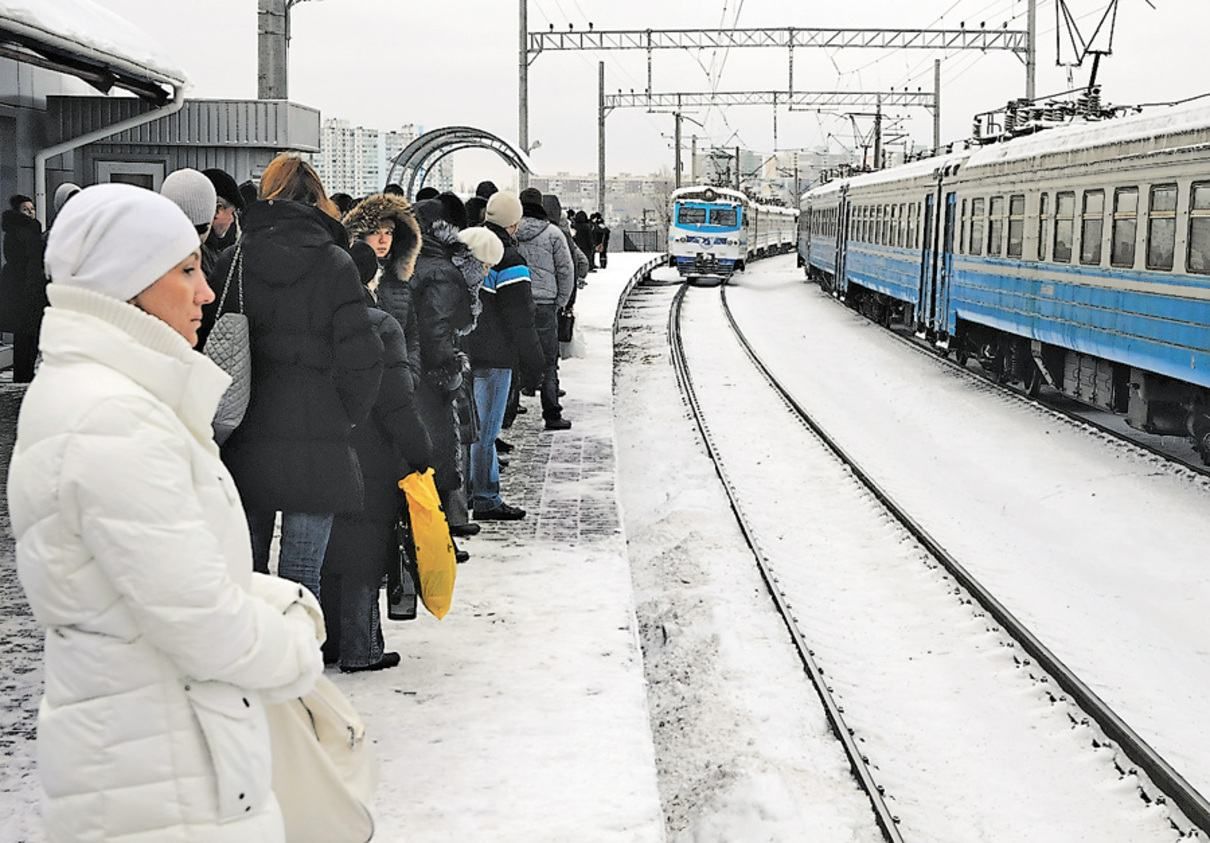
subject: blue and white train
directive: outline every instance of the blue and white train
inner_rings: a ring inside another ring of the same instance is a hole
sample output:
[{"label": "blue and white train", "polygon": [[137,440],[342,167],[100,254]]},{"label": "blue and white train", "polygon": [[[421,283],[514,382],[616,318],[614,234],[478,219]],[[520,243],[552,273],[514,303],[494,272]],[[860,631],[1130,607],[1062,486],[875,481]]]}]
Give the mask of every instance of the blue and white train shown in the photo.
[{"label": "blue and white train", "polygon": [[794,247],[799,212],[795,209],[762,205],[753,202],[744,194],[724,188],[694,185],[672,193],[670,201],[668,248],[671,263],[686,278],[714,277],[724,279],[736,271],[742,271],[749,260],[790,251]]},{"label": "blue and white train", "polygon": [[798,254],[809,276],[875,321],[904,323],[962,361],[972,357],[1003,381],[1019,383],[1032,393],[1044,382],[1081,401],[1125,414],[1130,425],[1151,433],[1187,435],[1210,463],[1210,107],[1198,106],[1046,130],[1030,136],[825,184],[803,195]]}]

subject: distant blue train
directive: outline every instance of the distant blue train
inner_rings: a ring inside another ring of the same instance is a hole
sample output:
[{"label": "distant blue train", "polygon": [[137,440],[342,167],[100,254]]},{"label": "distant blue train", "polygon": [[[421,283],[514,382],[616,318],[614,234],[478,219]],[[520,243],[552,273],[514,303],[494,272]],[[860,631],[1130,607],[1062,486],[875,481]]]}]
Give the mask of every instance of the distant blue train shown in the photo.
[{"label": "distant blue train", "polygon": [[1200,106],[1048,130],[1026,137],[829,183],[804,194],[799,229],[799,257],[809,276],[865,315],[884,324],[904,323],[961,361],[972,358],[1001,379],[1035,391],[1045,382],[1081,401],[1126,414],[1131,426],[1153,433],[1187,435],[1210,464],[1210,107]]}]

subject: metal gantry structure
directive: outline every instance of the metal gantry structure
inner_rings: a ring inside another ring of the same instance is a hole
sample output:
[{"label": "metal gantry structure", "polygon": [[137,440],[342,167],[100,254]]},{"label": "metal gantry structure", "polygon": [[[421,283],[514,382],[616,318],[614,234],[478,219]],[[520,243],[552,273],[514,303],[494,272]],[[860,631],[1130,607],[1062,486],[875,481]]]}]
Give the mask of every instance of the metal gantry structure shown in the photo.
[{"label": "metal gantry structure", "polygon": [[[689,50],[747,48],[784,49],[788,52],[788,87],[784,97],[794,98],[794,50],[810,48],[837,49],[1007,51],[1022,59],[1026,69],[1025,96],[1033,100],[1036,92],[1036,0],[1028,0],[1027,28],[931,29],[833,28],[796,27],[615,30],[595,30],[590,23],[588,30],[529,31],[528,0],[519,0],[519,144],[523,152],[529,153],[529,67],[541,53],[579,51],[645,51],[647,55],[647,87],[642,105],[652,111],[676,105],[652,105],[651,97],[676,97],[653,93],[653,53],[658,50]],[[604,213],[605,109],[599,108],[598,210]],[[934,147],[940,146],[940,61],[934,63],[934,91],[930,94],[934,116]],[[605,103],[604,62],[598,66],[599,102]],[[741,98],[754,94],[731,94]],[[613,107],[640,107],[620,104]],[[856,97],[870,92],[854,92]],[[734,102],[727,105],[754,103]]]}]

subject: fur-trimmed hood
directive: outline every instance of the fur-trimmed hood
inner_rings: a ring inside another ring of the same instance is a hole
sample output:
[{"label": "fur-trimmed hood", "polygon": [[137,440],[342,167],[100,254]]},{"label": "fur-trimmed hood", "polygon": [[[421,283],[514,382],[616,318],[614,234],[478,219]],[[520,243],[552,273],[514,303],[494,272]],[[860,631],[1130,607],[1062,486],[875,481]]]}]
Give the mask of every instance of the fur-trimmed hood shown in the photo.
[{"label": "fur-trimmed hood", "polygon": [[373,194],[354,207],[342,220],[352,241],[363,238],[374,232],[384,220],[389,219],[395,221],[395,230],[391,250],[385,261],[401,279],[411,278],[422,243],[420,229],[410,204],[403,197],[389,194]]}]

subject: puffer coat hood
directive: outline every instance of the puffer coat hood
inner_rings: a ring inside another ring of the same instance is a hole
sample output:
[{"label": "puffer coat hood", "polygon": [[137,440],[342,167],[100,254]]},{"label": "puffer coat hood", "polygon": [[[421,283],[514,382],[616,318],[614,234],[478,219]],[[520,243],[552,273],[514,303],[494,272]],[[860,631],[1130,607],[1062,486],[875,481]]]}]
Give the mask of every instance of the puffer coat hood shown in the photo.
[{"label": "puffer coat hood", "polygon": [[545,219],[534,216],[525,216],[516,233],[518,249],[530,268],[533,299],[536,304],[554,304],[563,308],[570,300],[575,281],[575,267],[566,239],[560,229]]},{"label": "puffer coat hood", "polygon": [[356,205],[343,219],[350,240],[362,239],[372,233],[387,219],[394,221],[395,227],[391,250],[386,260],[394,265],[398,275],[405,280],[411,277],[421,246],[421,231],[409,202],[404,197],[388,194],[373,194]]},{"label": "puffer coat hood", "polygon": [[282,819],[271,789],[271,753],[265,703],[306,694],[323,668],[315,632],[320,610],[309,592],[285,580],[253,573],[247,523],[239,496],[213,441],[209,422],[230,378],[164,323],[123,302],[88,290],[51,285],[42,338],[43,363],[23,401],[7,484],[19,576],[38,623],[45,627],[45,690],[38,717],[38,758],[48,841],[81,840],[239,843],[250,840],[284,843]]}]

